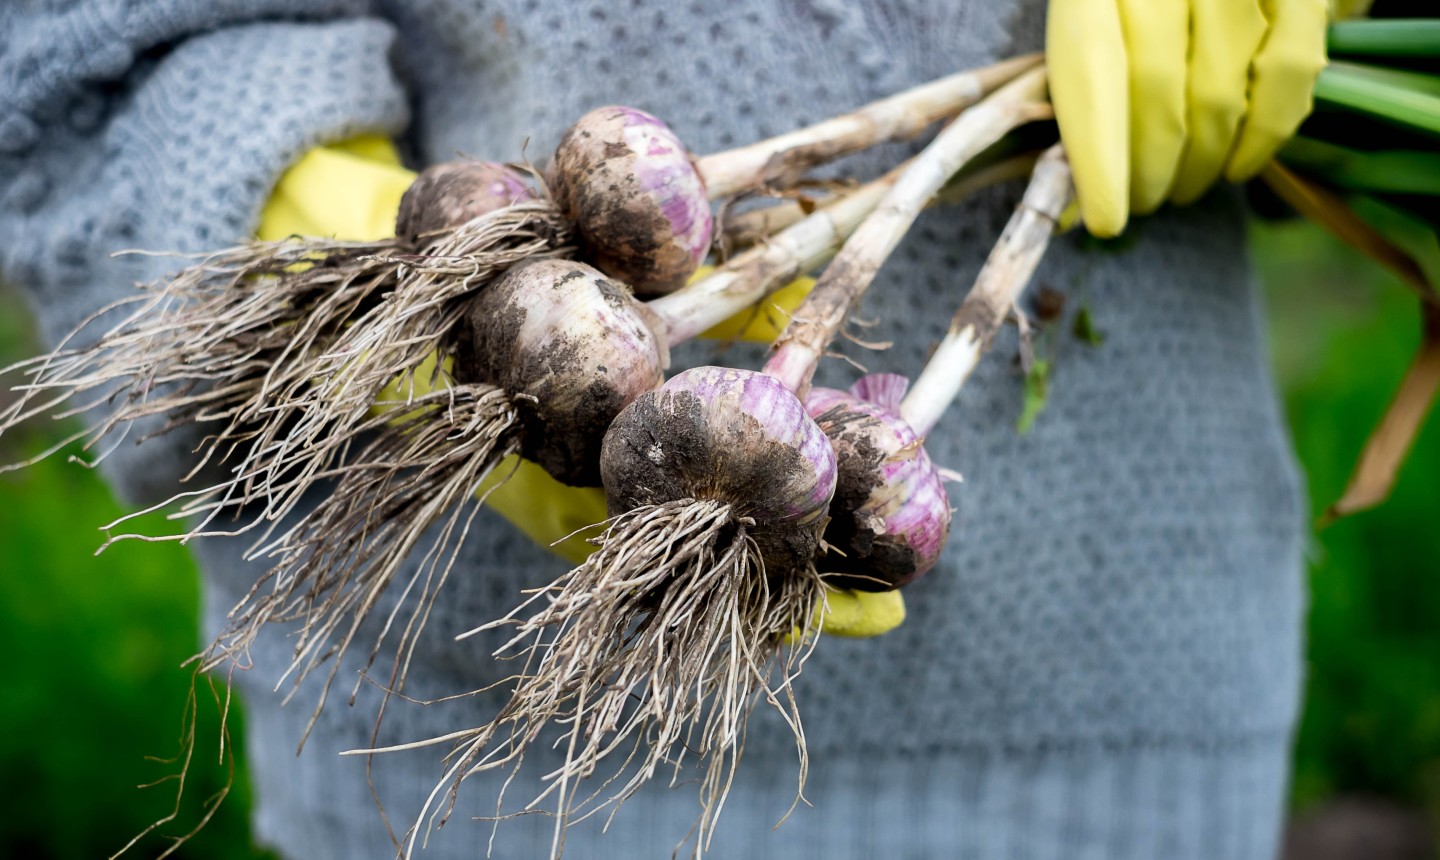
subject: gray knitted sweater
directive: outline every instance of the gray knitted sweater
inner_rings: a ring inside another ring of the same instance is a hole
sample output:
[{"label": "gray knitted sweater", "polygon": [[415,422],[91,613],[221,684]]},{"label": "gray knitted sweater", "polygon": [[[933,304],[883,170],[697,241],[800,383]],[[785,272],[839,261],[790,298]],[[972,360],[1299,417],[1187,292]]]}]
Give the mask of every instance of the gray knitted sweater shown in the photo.
[{"label": "gray knitted sweater", "polygon": [[[1127,251],[1098,253],[1064,239],[1048,253],[1036,280],[1088,307],[1106,342],[1083,346],[1058,326],[1050,338],[1055,367],[1050,403],[1029,435],[1014,432],[1023,394],[1007,333],[929,442],[932,457],[966,475],[952,490],[958,521],[941,566],[908,590],[909,621],[878,641],[822,640],[798,687],[812,759],[806,801],[780,826],[796,790],[793,748],[774,714],[760,713],[712,848],[715,857],[1266,858],[1275,851],[1299,681],[1301,492],[1269,378],[1238,212],[1230,196],[1216,193],[1196,207],[1145,220]],[[159,258],[110,258],[116,248],[204,250],[247,237],[276,176],[307,147],[369,131],[396,135],[418,166],[455,155],[543,157],[570,120],[598,104],[628,103],[661,115],[700,153],[778,133],[931,77],[1041,45],[1044,5],[1038,0],[620,2],[512,0],[38,0],[0,8],[0,274],[30,290],[43,331],[53,342],[94,309],[173,265]],[[236,675],[246,706],[259,838],[290,858],[381,858],[394,851],[367,784],[364,761],[335,753],[369,745],[377,695],[367,686],[353,706],[335,694],[300,757],[293,754],[316,690],[283,707],[273,685],[290,652],[278,632],[254,649],[255,668]],[[866,311],[893,349],[859,357],[872,369],[916,374],[1019,194],[1012,186],[923,219],[885,270]],[[482,687],[506,672],[486,657],[495,642],[451,637],[513,606],[520,588],[548,581],[563,565],[486,514],[423,637],[407,693],[422,699]],[[653,785],[621,810],[604,835],[597,820],[572,832],[568,852],[577,857],[666,857],[696,817],[697,787]],[[164,438],[118,450],[107,475],[132,503],[169,495],[185,462],[183,442]],[[402,831],[442,771],[437,748],[377,758],[373,780],[393,824]],[[391,700],[380,743],[408,741],[483,722],[499,701],[486,697],[429,706]],[[462,792],[456,817],[429,840],[428,857],[480,857],[497,803],[499,782],[477,778]],[[262,570],[241,560],[239,542],[199,543],[211,629]],[[533,815],[499,825],[494,856],[527,859],[548,850],[550,820]],[[548,763],[539,754],[506,795],[505,810],[524,803]],[[847,166],[865,172],[900,154],[896,148]],[[854,374],[835,361],[822,370],[833,384]]]}]

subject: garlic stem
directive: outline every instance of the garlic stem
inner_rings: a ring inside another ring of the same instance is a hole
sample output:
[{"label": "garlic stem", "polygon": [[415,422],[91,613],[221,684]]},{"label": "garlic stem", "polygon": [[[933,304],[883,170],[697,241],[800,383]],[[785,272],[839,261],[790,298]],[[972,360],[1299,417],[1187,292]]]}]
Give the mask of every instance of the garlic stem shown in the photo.
[{"label": "garlic stem", "polygon": [[977,277],[976,282],[952,320],[949,330],[902,402],[900,414],[921,437],[929,433],[962,388],[1028,282],[1047,247],[1061,214],[1074,196],[1069,166],[1062,147],[1056,144],[1040,158],[1022,200]]},{"label": "garlic stem", "polygon": [[926,204],[965,163],[1019,125],[1051,115],[1049,105],[1044,100],[1047,87],[1044,67],[1029,70],[956,118],[915,158],[883,200],[850,237],[776,342],[776,351],[765,367],[765,372],[775,377],[803,398],[822,355],[882,266]]},{"label": "garlic stem", "polygon": [[978,169],[964,177],[952,179],[931,202],[931,206],[950,204],[963,200],[983,189],[1015,180],[1031,177],[1042,151],[1037,149],[1018,154]]},{"label": "garlic stem", "polygon": [[[793,225],[815,211],[834,205],[837,199],[844,199],[853,189],[830,192],[819,199],[803,203],[796,199],[783,199],[772,205],[727,217],[720,232],[723,247],[746,249]],[[930,207],[958,202],[986,188],[1030,176],[1041,150],[1021,153],[980,169],[961,179],[953,179],[928,203]]]},{"label": "garlic stem", "polygon": [[807,216],[807,208],[813,212],[834,200],[827,196],[816,205],[808,206],[792,199],[781,201],[769,206],[726,217],[723,227],[717,218],[717,237],[724,248],[746,248],[763,241],[770,236],[793,225]]},{"label": "garlic stem", "polygon": [[705,277],[673,293],[648,302],[647,306],[661,317],[666,327],[666,339],[671,346],[694,337],[709,328],[755,304],[769,292],[822,265],[875,207],[898,178],[898,170],[863,186],[823,209],[818,210],[776,234],[766,241],[733,258]]},{"label": "garlic stem", "polygon": [[695,163],[712,200],[727,197],[744,190],[769,183],[791,183],[813,167],[883,142],[911,138],[936,121],[955,116],[999,87],[1042,62],[1040,54],[1032,54],[951,75],[871,103],[852,112],[760,142],[698,158]]}]

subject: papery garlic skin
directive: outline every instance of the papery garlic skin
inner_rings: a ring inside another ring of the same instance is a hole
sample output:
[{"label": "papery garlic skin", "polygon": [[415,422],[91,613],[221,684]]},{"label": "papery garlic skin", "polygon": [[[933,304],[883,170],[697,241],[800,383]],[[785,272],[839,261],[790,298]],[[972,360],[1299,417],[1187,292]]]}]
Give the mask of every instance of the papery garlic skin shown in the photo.
[{"label": "papery garlic skin", "polygon": [[523,427],[522,454],[561,481],[576,486],[597,486],[600,482],[598,463],[602,437],[616,415],[642,393],[660,385],[668,359],[668,348],[652,327],[653,315],[622,285],[581,262],[547,259],[521,263],[479,292],[466,313],[468,335],[456,362],[456,377],[463,382],[484,382],[500,387],[512,396]]},{"label": "papery garlic skin", "polygon": [[476,160],[459,160],[434,165],[422,171],[402,197],[396,221],[396,235],[411,247],[423,246],[436,232],[456,227],[478,217],[520,201],[535,199],[537,195],[516,170],[495,162]]},{"label": "papery garlic skin", "polygon": [[759,545],[768,570],[776,574],[808,565],[815,555],[836,481],[836,459],[830,443],[797,398],[778,381],[762,373],[729,368],[701,367],[679,373],[657,390],[640,395],[615,421],[605,438],[600,468],[611,514],[682,499],[714,500],[733,505],[735,517],[753,520],[745,530]]},{"label": "papery garlic skin", "polygon": [[949,532],[951,511],[940,472],[929,459],[922,440],[897,412],[908,382],[895,374],[874,374],[863,378],[847,392],[823,388],[811,389],[805,407],[832,442],[838,463],[837,487],[824,540],[840,552],[828,552],[816,562],[821,574],[847,587],[873,591],[896,589],[926,573],[937,562]]},{"label": "papery garlic skin", "polygon": [[592,110],[573,125],[562,138],[545,178],[552,194],[564,215],[577,226],[584,258],[599,269],[630,284],[638,295],[649,297],[666,294],[682,286],[707,255],[715,226],[705,187],[684,145],[661,120],[633,108],[612,106]]}]

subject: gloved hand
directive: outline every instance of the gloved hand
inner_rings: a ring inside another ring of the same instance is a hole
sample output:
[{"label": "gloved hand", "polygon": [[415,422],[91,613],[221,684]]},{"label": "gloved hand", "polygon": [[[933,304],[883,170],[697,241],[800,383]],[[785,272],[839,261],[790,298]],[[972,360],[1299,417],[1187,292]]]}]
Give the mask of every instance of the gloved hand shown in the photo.
[{"label": "gloved hand", "polygon": [[[370,136],[312,149],[283,174],[262,212],[256,236],[267,241],[294,235],[326,236],[366,242],[392,236],[400,200],[416,175],[401,166],[397,151],[388,139]],[[587,542],[598,530],[586,528],[603,521],[607,515],[604,493],[600,488],[575,488],[560,483],[535,464],[515,456],[502,463],[478,490],[489,506],[533,541],[577,565],[596,548]],[[832,589],[822,629],[830,635],[861,637],[880,635],[904,621],[904,604],[899,592],[876,594]],[[785,313],[745,311],[706,333],[710,337],[771,343],[785,321]],[[806,277],[780,290],[772,301],[787,311],[797,305],[814,283]],[[433,367],[420,367],[404,385],[404,390],[423,395],[434,376]],[[398,380],[390,396],[381,395],[380,402],[405,399]]]},{"label": "gloved hand", "polygon": [[364,136],[310,150],[282,175],[262,211],[256,237],[270,242],[294,235],[325,236],[354,241],[373,241],[393,236],[400,199],[415,179],[415,174],[401,166],[399,155],[390,139],[379,136]]},{"label": "gloved hand", "polygon": [[1178,204],[1192,203],[1220,178],[1239,183],[1258,173],[1311,110],[1314,82],[1325,62],[1326,0],[1050,0],[1047,30],[1047,55],[1052,103],[1073,169],[1081,216],[1090,232],[1103,238],[1120,234],[1131,214],[1149,214],[1167,200]]}]

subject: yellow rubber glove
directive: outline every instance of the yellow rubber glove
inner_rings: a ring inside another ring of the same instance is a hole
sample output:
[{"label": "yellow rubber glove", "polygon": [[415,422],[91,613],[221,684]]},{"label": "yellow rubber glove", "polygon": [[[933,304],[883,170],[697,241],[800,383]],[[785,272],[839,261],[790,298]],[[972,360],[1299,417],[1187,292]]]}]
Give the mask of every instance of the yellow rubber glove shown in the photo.
[{"label": "yellow rubber glove", "polygon": [[1180,204],[1193,202],[1221,177],[1238,182],[1256,174],[1311,110],[1314,81],[1325,62],[1326,0],[1050,0],[1046,51],[1052,101],[1074,173],[1081,214],[1087,228],[1101,238],[1120,234],[1131,213],[1148,214],[1167,200]]},{"label": "yellow rubber glove", "polygon": [[[739,313],[703,332],[701,337],[723,341],[742,341],[768,344],[773,342],[788,323],[793,312],[815,286],[815,280],[807,276],[802,276],[777,290],[763,302],[750,309]],[[701,279],[713,271],[713,267],[703,266],[695,274],[691,281]]]},{"label": "yellow rubber glove", "polygon": [[880,635],[899,626],[905,620],[906,612],[902,591],[868,592],[829,588],[827,592],[827,610],[820,622],[820,630],[823,634],[848,638],[867,638]]},{"label": "yellow rubber glove", "polygon": [[[365,242],[392,236],[400,199],[416,175],[402,167],[393,143],[382,137],[368,136],[311,150],[282,175],[263,210],[256,236],[266,241],[294,235],[324,236]],[[577,565],[595,549],[586,540],[599,532],[591,527],[607,518],[603,489],[575,488],[560,483],[538,466],[515,456],[501,464],[478,490],[490,507],[532,540]],[[903,599],[898,592],[877,595],[833,589],[826,598],[830,609],[822,623],[825,634],[859,637],[878,635],[899,625],[905,617]],[[708,337],[771,342],[814,282],[806,277],[778,291],[771,301],[785,311],[743,312],[706,333]],[[397,378],[377,399],[376,410],[391,410],[411,397],[429,392],[434,382],[445,378],[431,362],[405,378]]]},{"label": "yellow rubber glove", "polygon": [[368,136],[311,150],[283,174],[262,211],[256,237],[270,242],[294,235],[331,237],[343,240],[372,241],[393,236],[400,199],[412,183],[416,174],[402,167],[394,144],[384,137]]}]

